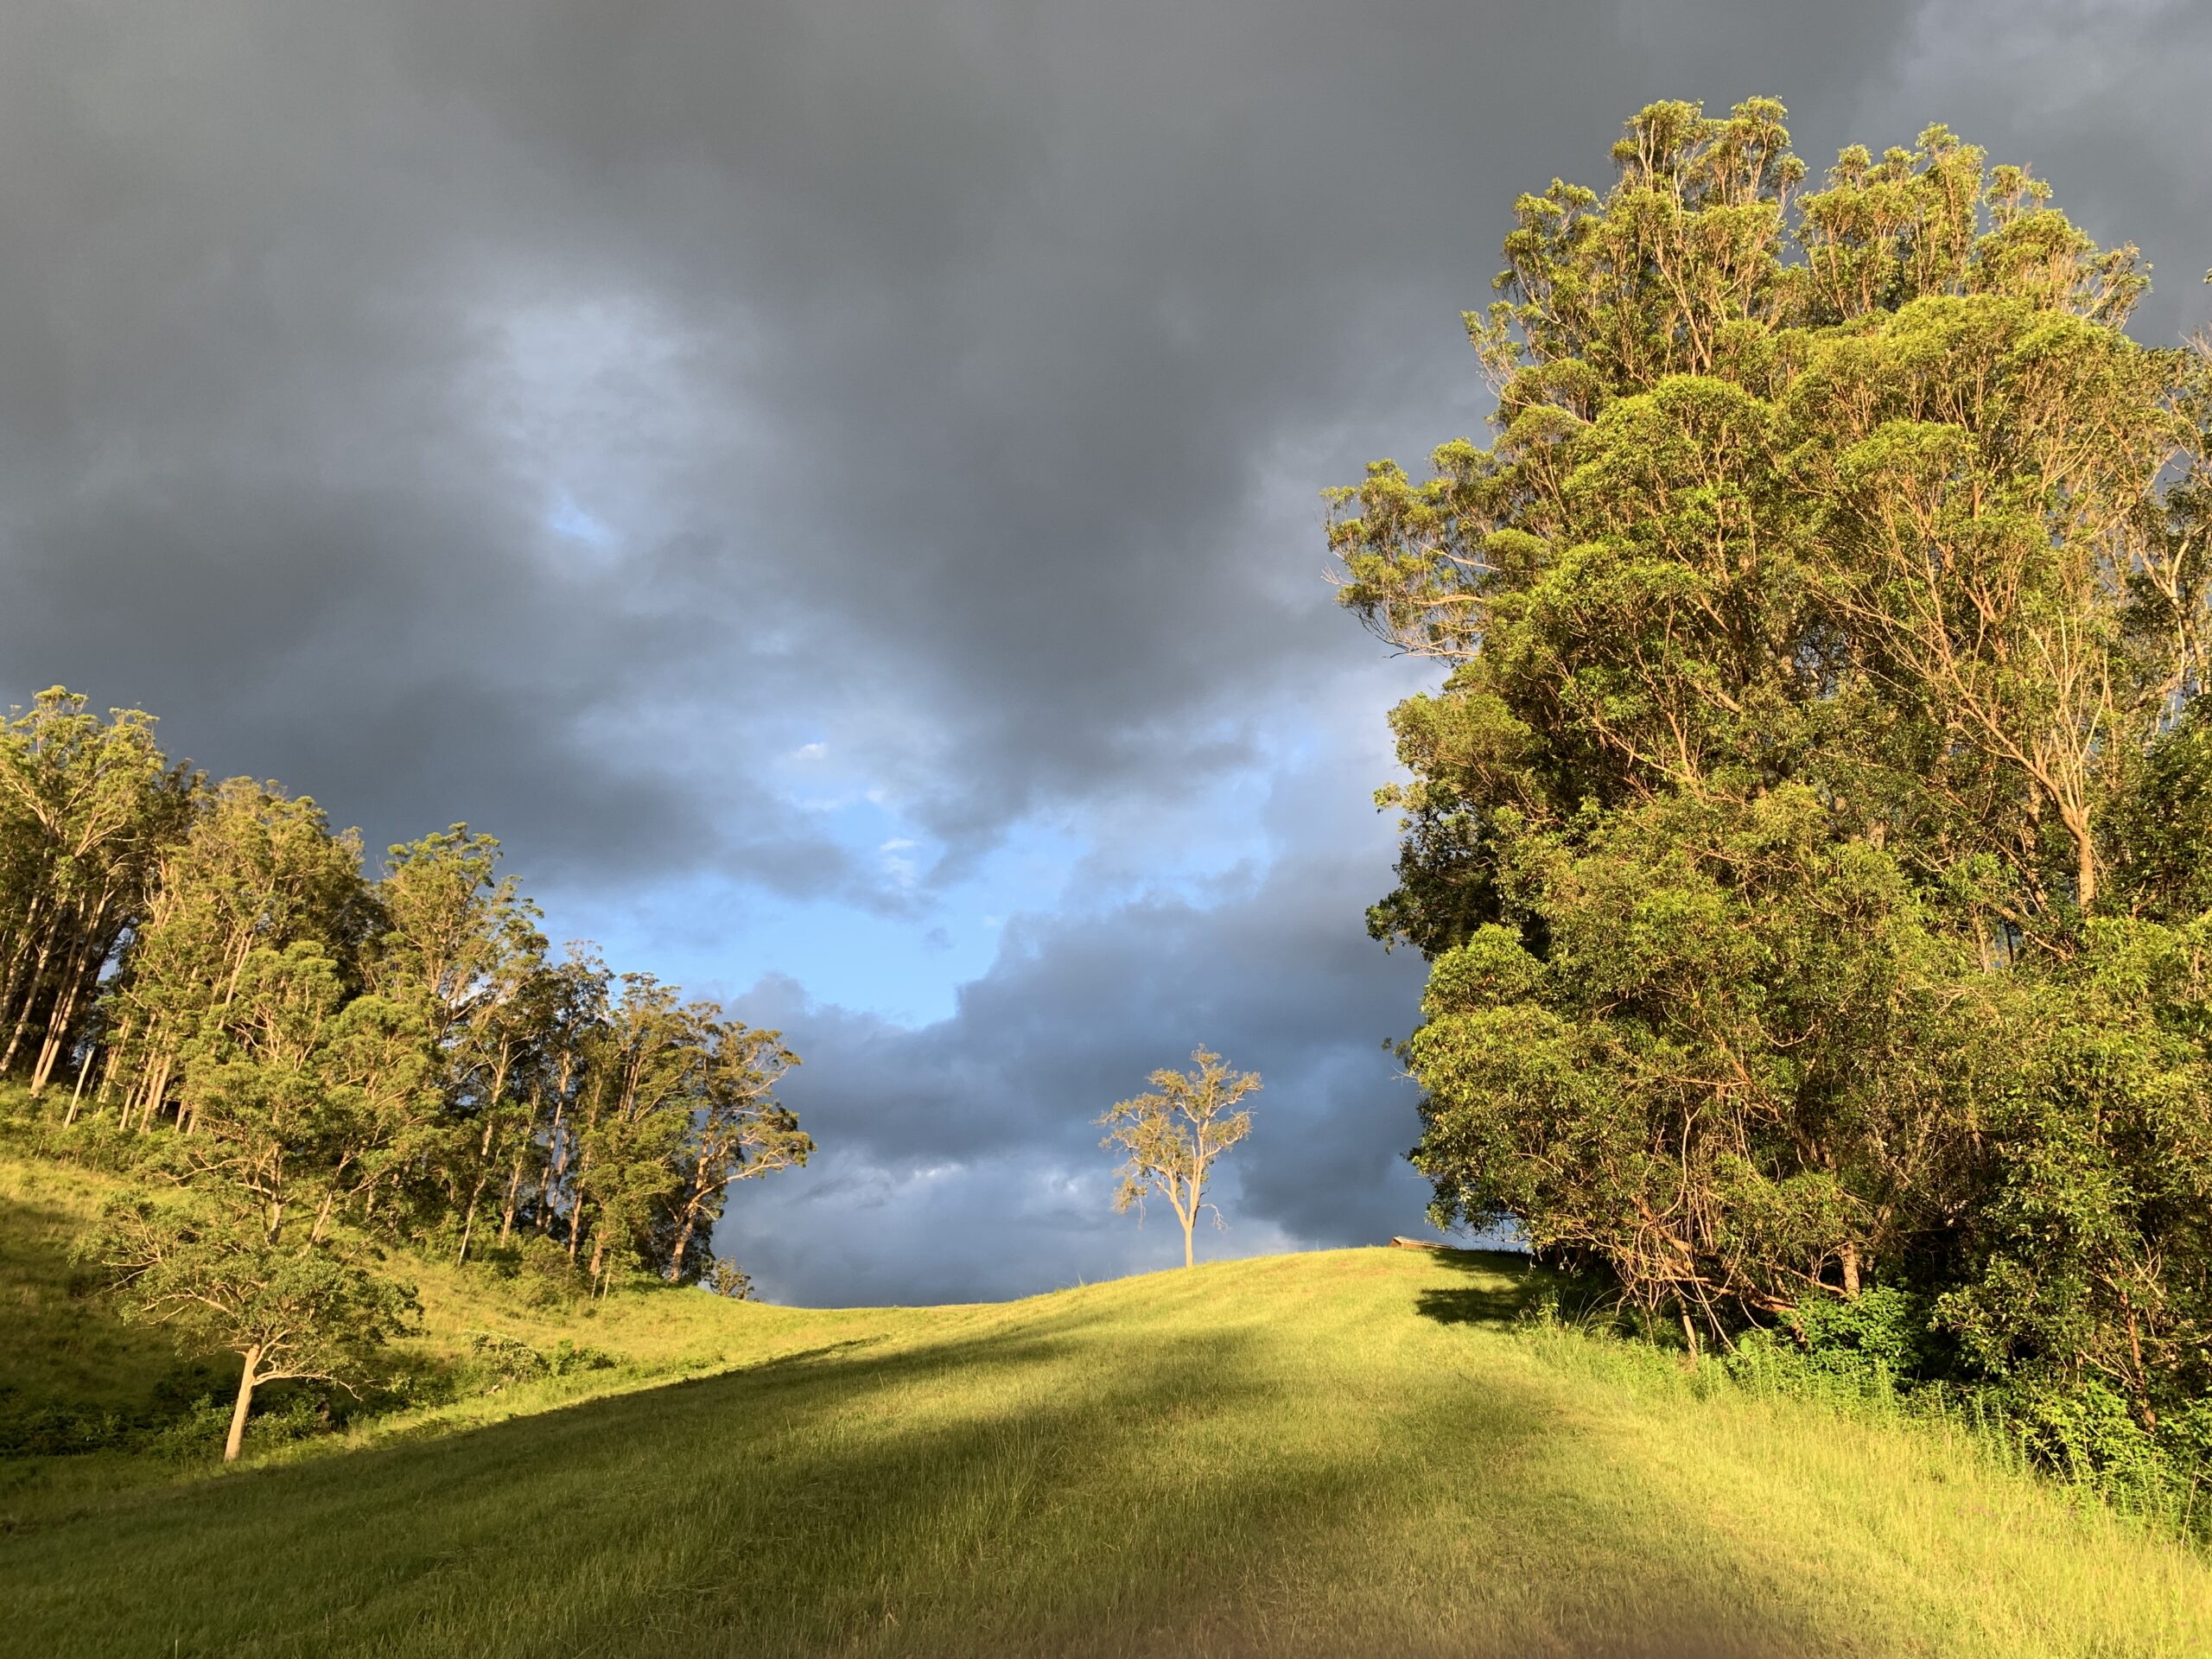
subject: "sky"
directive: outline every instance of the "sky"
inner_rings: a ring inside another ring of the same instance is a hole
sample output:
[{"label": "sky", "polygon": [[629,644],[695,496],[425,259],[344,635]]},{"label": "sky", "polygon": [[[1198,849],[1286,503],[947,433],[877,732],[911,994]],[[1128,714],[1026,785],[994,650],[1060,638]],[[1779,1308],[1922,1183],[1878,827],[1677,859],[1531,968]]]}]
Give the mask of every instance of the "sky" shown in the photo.
[{"label": "sky", "polygon": [[1816,169],[1846,143],[1904,143],[1934,121],[2042,175],[2093,235],[2141,244],[2157,284],[2134,332],[2160,344],[2210,320],[2212,0],[1549,1],[1540,6],[1416,0],[11,0],[0,10],[0,702],[55,684],[160,715],[166,747],[216,774],[275,777],[379,846],[461,820],[499,836],[550,927],[782,1030],[805,1062],[784,1092],[820,1147],[807,1168],[738,1188],[718,1239],[773,1300],[831,1305],[1003,1298],[1179,1261],[1172,1216],[1116,1217],[1096,1116],[1202,1042],[1265,1077],[1250,1140],[1224,1162],[1209,1255],[1370,1243],[1424,1227],[1415,1093],[1386,1046],[1414,1024],[1422,964],[1366,938],[1362,912],[1390,886],[1389,707],[1434,676],[1388,653],[1332,604],[1319,491],[1484,429],[1486,404],[1458,317],[1485,301],[1514,197],[1561,175],[1603,187],[1619,123],[1647,101],[1777,96]]}]

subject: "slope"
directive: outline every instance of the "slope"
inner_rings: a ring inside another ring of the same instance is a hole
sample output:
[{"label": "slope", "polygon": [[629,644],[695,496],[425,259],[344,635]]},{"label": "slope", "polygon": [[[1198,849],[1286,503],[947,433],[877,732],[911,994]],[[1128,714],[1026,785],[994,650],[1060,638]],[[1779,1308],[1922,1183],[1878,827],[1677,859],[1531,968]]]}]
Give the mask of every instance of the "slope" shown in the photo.
[{"label": "slope", "polygon": [[1203,1267],[997,1306],[824,1315],[738,1306],[724,1330],[733,1370],[425,1440],[380,1445],[118,1497],[0,1540],[0,1651],[29,1654],[2176,1654],[2212,1649],[2212,1573],[2204,1559],[1989,1464],[1973,1447],[1927,1429],[1748,1395],[1623,1345],[1513,1323],[1530,1281],[1508,1258],[1357,1249]]}]

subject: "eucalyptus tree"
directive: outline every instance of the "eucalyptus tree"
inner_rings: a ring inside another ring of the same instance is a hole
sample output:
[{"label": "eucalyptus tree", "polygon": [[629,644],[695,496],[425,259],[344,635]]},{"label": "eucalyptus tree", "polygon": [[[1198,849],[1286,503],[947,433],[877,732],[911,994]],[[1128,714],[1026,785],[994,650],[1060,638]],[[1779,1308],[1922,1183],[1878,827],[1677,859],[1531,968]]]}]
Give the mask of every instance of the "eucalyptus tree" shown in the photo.
[{"label": "eucalyptus tree", "polygon": [[155,743],[153,718],[137,710],[114,710],[105,721],[87,710],[86,699],[55,686],[0,723],[0,1072],[28,1065],[30,1091],[41,1093],[60,1062],[80,1047],[101,986],[130,940],[162,854],[185,830],[194,780],[182,768],[169,767]]},{"label": "eucalyptus tree", "polygon": [[173,1326],[207,1347],[229,1351],[241,1363],[224,1450],[226,1462],[239,1457],[255,1393],[272,1382],[315,1379],[350,1389],[385,1341],[407,1329],[418,1308],[411,1288],[328,1249],[280,1247],[269,1242],[255,1221],[230,1212],[189,1191],[161,1199],[137,1197],[111,1206],[98,1230],[79,1243],[78,1255],[105,1275],[128,1319]]},{"label": "eucalyptus tree", "polygon": [[[2184,1347],[2212,1309],[2209,1257],[2185,1194],[2209,1186],[2202,993],[2168,971],[2206,896],[2181,875],[2212,852],[2212,821],[2158,804],[2188,790],[2208,645],[2207,376],[2201,357],[2138,345],[2123,327],[2146,281],[2133,247],[2099,248],[2051,205],[2046,186],[1936,127],[1879,156],[1853,146],[1813,189],[1771,99],[1712,119],[1688,104],[1653,105],[1627,124],[1609,193],[1560,182],[1518,200],[1496,302],[1466,323],[1497,397],[1492,442],[1446,443],[1423,482],[1387,461],[1330,498],[1344,602],[1391,645],[1444,665],[1443,686],[1392,713],[1407,781],[1380,793],[1405,823],[1397,889],[1370,913],[1372,930],[1433,959],[1423,1024],[1405,1051],[1427,1093],[1420,1164],[1445,1218],[1516,1219],[1540,1249],[1602,1263],[1632,1298],[1713,1330],[1886,1277],[1949,1287],[1946,1319],[1993,1365],[2082,1369],[2156,1325]],[[2073,1084],[2094,1066],[2082,1009],[2094,1005],[2132,1046],[2133,1105],[2107,1121]],[[2053,1205],[2069,1213],[2081,1268],[2039,1314],[2014,1271]],[[2152,1415],[2146,1360],[2127,1385]]]},{"label": "eucalyptus tree", "polygon": [[283,951],[260,947],[249,954],[228,1004],[207,1013],[185,1055],[194,1103],[193,1132],[181,1137],[168,1160],[197,1185],[249,1198],[272,1246],[281,1242],[287,1222],[306,1215],[309,1242],[321,1243],[339,1220],[368,1225],[381,1200],[392,1198],[435,1141],[441,1102],[435,1054],[416,1011],[373,993],[346,996],[338,965],[310,942],[298,941]]},{"label": "eucalyptus tree", "polygon": [[378,931],[366,953],[368,982],[419,1020],[438,1065],[443,1109],[421,1173],[429,1209],[450,1219],[458,1233],[456,1255],[466,1260],[486,1193],[509,1166],[511,1148],[528,1136],[532,1113],[520,1090],[534,1051],[552,1038],[547,946],[536,907],[522,897],[514,878],[499,874],[499,844],[458,823],[448,830],[390,848],[385,873],[374,891]]},{"label": "eucalyptus tree", "polygon": [[175,1099],[178,1125],[188,1128],[194,1108],[185,1054],[209,1020],[220,1021],[236,1000],[253,953],[308,943],[332,962],[344,991],[357,987],[360,944],[369,922],[368,893],[361,877],[359,839],[352,831],[334,835],[321,807],[309,798],[289,798],[276,785],[235,778],[216,786],[200,801],[188,832],[163,853],[116,994],[116,1030],[108,1043],[110,1079],[119,1087],[121,1120],[149,1127]]},{"label": "eucalyptus tree", "polygon": [[[702,1052],[695,1105],[679,1166],[683,1179],[671,1192],[667,1212],[674,1228],[664,1275],[673,1282],[696,1270],[688,1251],[702,1228],[709,1232],[723,1214],[734,1184],[805,1164],[814,1145],[791,1110],[775,1099],[773,1091],[799,1058],[783,1045],[780,1033],[708,1014],[698,1026]],[[711,1274],[717,1264],[709,1261],[703,1270]]]},{"label": "eucalyptus tree", "polygon": [[1193,1051],[1189,1073],[1166,1067],[1149,1074],[1153,1091],[1117,1103],[1096,1121],[1110,1131],[1101,1143],[1125,1154],[1116,1198],[1116,1212],[1142,1208],[1148,1196],[1166,1198],[1181,1227],[1186,1268],[1194,1264],[1194,1230],[1202,1211],[1213,1209],[1217,1226],[1223,1225],[1218,1207],[1205,1198],[1218,1157],[1249,1135],[1252,1116],[1238,1103],[1262,1086],[1259,1073],[1237,1073],[1224,1065],[1221,1056],[1201,1047]]},{"label": "eucalyptus tree", "polygon": [[328,1310],[353,1308],[373,1336],[390,1292],[365,1252],[371,1241],[446,1249],[465,1262],[492,1226],[504,1251],[521,1228],[554,1238],[599,1290],[641,1268],[677,1281],[714,1269],[708,1238],[734,1183],[805,1162],[812,1142],[774,1091],[797,1059],[774,1031],[757,1031],[645,973],[614,976],[588,945],[552,958],[537,911],[499,867],[499,843],[463,824],[391,848],[378,880],[365,878],[358,833],[335,831],[315,801],[247,778],[213,785],[162,756],[143,713],[89,714],[85,698],[55,687],[0,722],[0,1058],[41,1092],[65,1056],[79,1063],[61,1130],[74,1133],[96,1062],[94,1106],[134,1135],[138,1170],[175,1200],[121,1211],[99,1257],[137,1312],[226,1331],[244,1366],[238,1427],[257,1384],[323,1363],[296,1347]]},{"label": "eucalyptus tree", "polygon": [[195,1106],[194,1133],[172,1136],[158,1165],[175,1182],[166,1198],[130,1198],[113,1206],[79,1252],[102,1274],[128,1317],[172,1325],[237,1357],[241,1368],[224,1456],[238,1457],[255,1391],[272,1381],[321,1378],[350,1386],[349,1377],[412,1311],[412,1295],[333,1225],[351,1213],[357,1220],[406,1154],[408,1130],[422,1122],[435,1098],[421,1033],[375,996],[344,997],[336,964],[309,941],[281,950],[257,946],[239,963],[227,1001],[207,1011],[183,1052]]},{"label": "eucalyptus tree", "polygon": [[529,1220],[540,1236],[549,1236],[564,1215],[570,1243],[575,1242],[577,1220],[569,1185],[590,1079],[586,1063],[609,1011],[613,976],[593,948],[575,942],[537,983],[537,1026],[541,1038],[533,1051],[525,1090],[530,1116],[527,1130],[514,1147],[499,1243],[506,1245],[519,1217]]}]

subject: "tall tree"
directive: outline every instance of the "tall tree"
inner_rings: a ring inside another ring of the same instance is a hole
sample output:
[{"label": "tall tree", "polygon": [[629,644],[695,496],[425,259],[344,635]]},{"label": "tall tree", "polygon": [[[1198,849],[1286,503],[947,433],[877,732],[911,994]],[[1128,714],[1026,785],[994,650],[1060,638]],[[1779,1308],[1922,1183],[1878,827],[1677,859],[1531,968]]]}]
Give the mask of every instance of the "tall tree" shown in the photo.
[{"label": "tall tree", "polygon": [[[2080,1368],[2142,1337],[2153,1304],[2169,1337],[2212,1315],[2212,1274],[2181,1195],[2208,1183],[2202,1035],[2168,970],[2204,899],[2177,874],[2212,850],[2212,818],[2176,819],[2153,797],[2191,790],[2191,706],[2208,671],[2207,370],[2200,357],[2137,345],[2122,327],[2145,282],[2133,248],[2099,249],[2050,205],[2047,187],[1936,127],[1878,157],[1856,146],[1809,192],[1775,102],[1754,99],[1715,119],[1689,104],[1654,105],[1627,123],[1610,193],[1558,182],[1517,202],[1497,303],[1466,321],[1498,398],[1492,442],[1445,444],[1423,483],[1387,461],[1331,499],[1344,601],[1388,642],[1447,665],[1442,688],[1393,712],[1408,781],[1381,793],[1406,824],[1397,886],[1370,925],[1433,958],[1424,1021],[1406,1052],[1427,1092],[1420,1148],[1441,1217],[1517,1222],[1538,1246],[1607,1267],[1632,1298],[1712,1328],[1885,1278],[1955,1289],[1948,1318],[1994,1364]],[[2046,1200],[2085,1217],[2075,1237],[2105,1240],[2065,1320],[2037,1315],[2004,1266]],[[2069,1008],[2119,1020],[2118,982],[2142,986],[2125,1020],[2139,1109],[2100,1119],[2075,1081],[2094,1070]]]},{"label": "tall tree", "polygon": [[105,721],[87,711],[86,698],[55,686],[0,724],[0,1071],[28,1067],[31,1093],[41,1093],[60,1061],[85,1043],[100,987],[129,944],[163,851],[184,834],[195,781],[183,769],[168,767],[154,742],[152,718],[137,710],[114,710]]},{"label": "tall tree", "polygon": [[185,1056],[209,1020],[219,1024],[235,1002],[253,953],[309,944],[341,975],[340,995],[359,982],[354,965],[371,919],[356,836],[333,833],[321,808],[310,798],[290,798],[274,785],[235,778],[215,787],[201,803],[188,833],[164,853],[144,917],[118,981],[118,1028],[110,1046],[111,1076],[121,1084],[121,1119],[149,1128],[173,1101],[179,1128],[190,1128],[194,1106]]},{"label": "tall tree", "polygon": [[458,1235],[456,1255],[466,1260],[486,1192],[506,1170],[530,1131],[531,1110],[522,1091],[533,1055],[554,1033],[553,987],[537,909],[521,896],[515,880],[498,874],[499,842],[457,823],[448,830],[390,849],[386,873],[374,892],[379,931],[368,949],[367,978],[377,991],[417,1019],[436,1058],[443,1106],[434,1141],[426,1151],[424,1205],[452,1220]]},{"label": "tall tree", "polygon": [[805,1162],[813,1143],[774,1091],[797,1059],[774,1031],[756,1031],[644,973],[613,976],[588,945],[551,961],[537,910],[499,868],[499,842],[461,824],[392,848],[379,880],[365,880],[357,833],[334,832],[317,803],[247,778],[214,785],[162,757],[143,713],[90,714],[83,697],[55,687],[0,722],[0,1066],[27,1074],[35,1096],[67,1058],[77,1071],[60,1128],[74,1131],[97,1060],[93,1108],[137,1132],[141,1173],[170,1182],[175,1203],[131,1212],[106,1234],[115,1280],[138,1310],[241,1332],[242,1402],[273,1375],[304,1375],[307,1325],[254,1325],[272,1307],[296,1324],[318,1307],[352,1307],[376,1327],[377,1274],[353,1252],[367,1238],[470,1254],[498,1214],[497,1244],[509,1248],[518,1225],[556,1238],[599,1291],[634,1271],[687,1281],[711,1267],[709,1237],[735,1182]]},{"label": "tall tree", "polygon": [[696,1266],[689,1249],[702,1228],[709,1231],[722,1214],[733,1184],[805,1164],[814,1145],[791,1111],[775,1099],[772,1091],[799,1058],[782,1044],[778,1031],[752,1028],[737,1020],[711,1019],[702,1023],[706,1059],[684,1154],[685,1177],[670,1205],[676,1227],[664,1276],[679,1281]]},{"label": "tall tree", "polygon": [[1212,1208],[1217,1227],[1222,1224],[1219,1210],[1205,1196],[1217,1159],[1250,1132],[1250,1113],[1238,1103],[1262,1086],[1259,1073],[1236,1073],[1224,1065],[1221,1056],[1201,1047],[1193,1051],[1190,1072],[1163,1068],[1149,1075],[1152,1091],[1116,1103],[1096,1121],[1110,1129],[1100,1144],[1121,1149],[1126,1155],[1116,1198],[1116,1211],[1141,1211],[1149,1195],[1166,1198],[1181,1227],[1186,1268],[1194,1263],[1194,1229],[1201,1211]]}]

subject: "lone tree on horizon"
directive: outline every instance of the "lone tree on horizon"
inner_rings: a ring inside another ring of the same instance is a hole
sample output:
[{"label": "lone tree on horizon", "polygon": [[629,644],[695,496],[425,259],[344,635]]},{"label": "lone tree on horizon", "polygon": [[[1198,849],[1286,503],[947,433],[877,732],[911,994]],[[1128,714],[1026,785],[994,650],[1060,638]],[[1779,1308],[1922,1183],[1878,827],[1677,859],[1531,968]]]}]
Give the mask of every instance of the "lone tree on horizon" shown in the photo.
[{"label": "lone tree on horizon", "polygon": [[1170,1202],[1182,1229],[1186,1268],[1194,1263],[1193,1231],[1201,1208],[1213,1209],[1217,1227],[1224,1225],[1218,1208],[1205,1202],[1205,1194],[1213,1160],[1250,1131],[1249,1109],[1235,1109],[1240,1101],[1262,1086],[1259,1073],[1236,1073],[1224,1065],[1221,1056],[1200,1047],[1192,1052],[1193,1070],[1188,1073],[1164,1068],[1149,1075],[1154,1091],[1118,1103],[1096,1121],[1110,1128],[1101,1146],[1118,1147],[1127,1153],[1115,1206],[1118,1214],[1136,1207],[1141,1215],[1147,1196],[1157,1193]]}]

